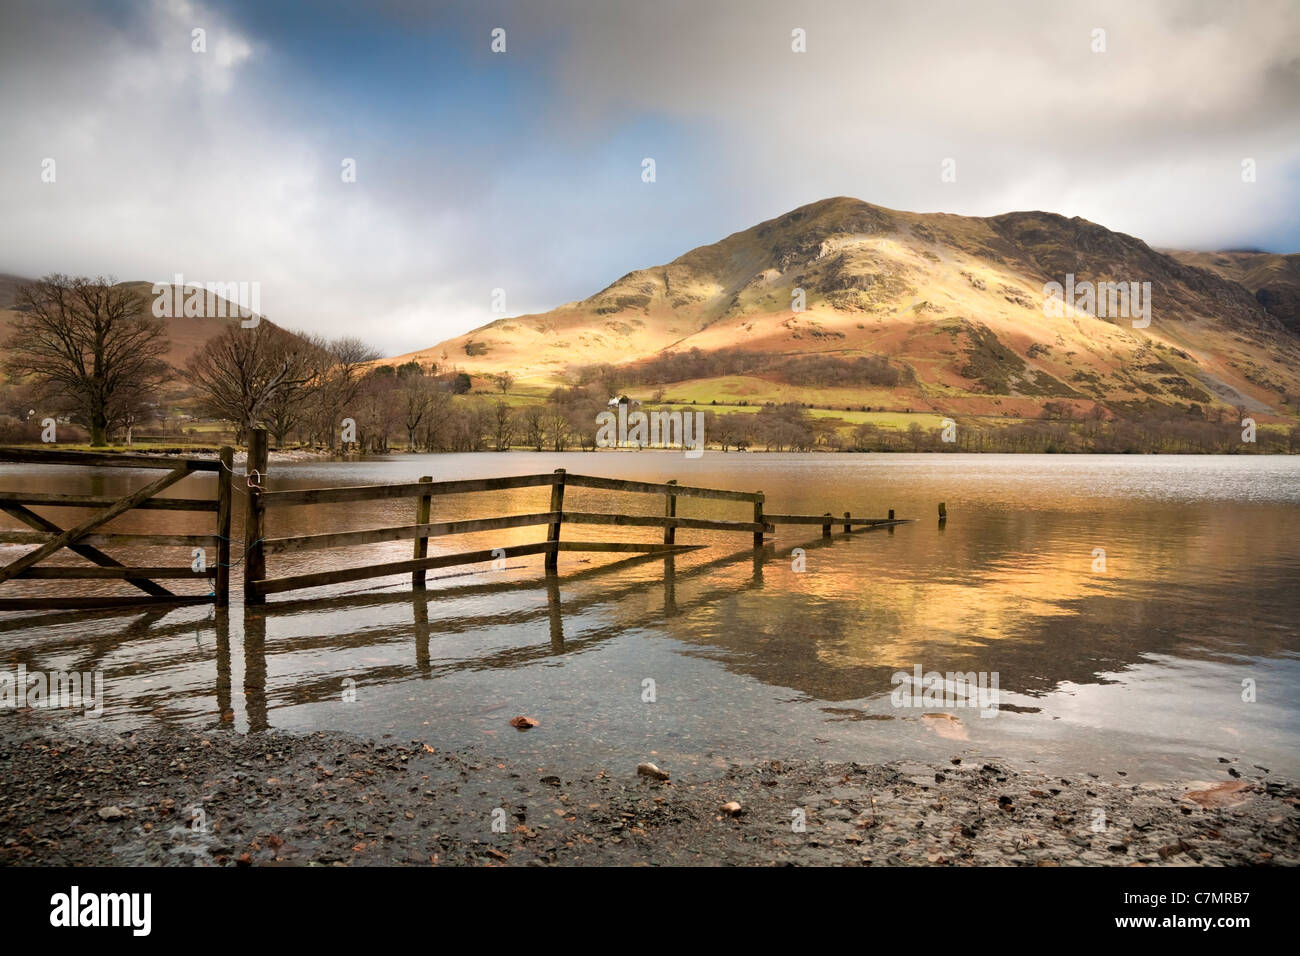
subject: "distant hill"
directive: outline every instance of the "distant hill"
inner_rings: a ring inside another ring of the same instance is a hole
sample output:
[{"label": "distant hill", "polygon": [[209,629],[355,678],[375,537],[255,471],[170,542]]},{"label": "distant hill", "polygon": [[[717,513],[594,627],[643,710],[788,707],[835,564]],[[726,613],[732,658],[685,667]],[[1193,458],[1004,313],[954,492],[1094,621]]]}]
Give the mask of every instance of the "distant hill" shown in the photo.
[{"label": "distant hill", "polygon": [[1190,252],[1171,250],[1167,253],[1182,263],[1211,271],[1244,287],[1253,294],[1258,302],[1292,331],[1300,334],[1300,254],[1278,254],[1255,251]]},{"label": "distant hill", "polygon": [[[684,254],[667,264],[629,273],[590,297],[543,313],[498,320],[424,350],[388,360],[450,363],[477,375],[509,370],[520,382],[557,383],[575,366],[606,363],[624,366],[689,350],[745,349],[781,356],[885,356],[904,374],[898,386],[868,390],[820,389],[817,399],[970,414],[1037,415],[1046,401],[1072,400],[1077,405],[1243,405],[1255,412],[1290,416],[1283,396],[1300,394],[1300,338],[1289,323],[1294,301],[1287,298],[1296,258],[1250,253],[1220,254],[1226,264],[1200,260],[1197,253],[1164,254],[1136,239],[1085,220],[1041,212],[1016,212],[985,218],[903,212],[840,196],[816,202]],[[1150,327],[1134,328],[1130,319],[1044,314],[1044,283],[1065,281],[1068,273],[1080,281],[1151,282]],[[666,392],[726,403],[771,395],[777,386],[753,374],[666,385]],[[791,308],[795,289],[803,289],[806,310]],[[1260,289],[1277,300],[1266,308],[1255,296]]]}]

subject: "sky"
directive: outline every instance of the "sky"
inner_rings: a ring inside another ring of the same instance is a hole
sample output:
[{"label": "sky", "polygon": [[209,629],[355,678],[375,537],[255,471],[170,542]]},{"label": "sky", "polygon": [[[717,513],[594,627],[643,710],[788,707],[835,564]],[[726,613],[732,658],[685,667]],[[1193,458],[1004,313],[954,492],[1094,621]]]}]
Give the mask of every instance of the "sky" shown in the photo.
[{"label": "sky", "polygon": [[[270,0],[1,0],[0,5],[0,272],[29,276],[58,272],[155,281],[258,282],[263,313],[285,327],[361,337],[391,356],[426,347],[505,315],[539,312],[592,295],[627,272],[658,264],[809,202],[843,194],[895,209],[983,216],[1032,208],[1082,217],[1164,248],[1300,250],[1300,3],[1279,2],[839,2],[547,0],[440,2],[274,2]],[[504,30],[504,52],[492,50],[495,30]]]}]

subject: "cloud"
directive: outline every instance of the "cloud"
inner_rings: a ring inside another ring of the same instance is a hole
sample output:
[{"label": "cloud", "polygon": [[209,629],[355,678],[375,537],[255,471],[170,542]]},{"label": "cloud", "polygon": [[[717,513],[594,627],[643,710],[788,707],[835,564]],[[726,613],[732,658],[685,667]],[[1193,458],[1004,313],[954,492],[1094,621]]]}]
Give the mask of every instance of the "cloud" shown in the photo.
[{"label": "cloud", "polygon": [[[393,353],[417,349],[490,320],[491,289],[504,287],[511,313],[542,310],[590,294],[629,270],[656,264],[806,202],[843,193],[895,208],[987,215],[1028,207],[1080,215],[1162,246],[1300,245],[1299,9],[1290,3],[1007,4],[826,2],[799,7],[771,2],[611,4],[593,2],[322,5],[309,14],[250,3],[215,6],[187,0],[126,5],[8,4],[0,34],[0,210],[0,271],[114,273],[123,278],[261,282],[263,310],[279,323],[335,334],[359,334]],[[507,28],[509,53],[489,53],[489,30]],[[640,182],[640,162],[647,155],[658,161],[658,182]],[[1257,183],[1242,183],[1239,164],[1247,156],[1257,163]],[[790,32],[805,29],[807,53],[791,52]],[[939,179],[944,158],[956,160],[957,182]],[[341,181],[343,159],[356,159],[357,182]],[[45,158],[57,161],[56,183],[40,181]],[[191,50],[195,28],[205,30],[206,53]],[[1105,29],[1106,52],[1091,51],[1096,28]]]},{"label": "cloud", "polygon": [[[107,24],[85,17],[53,22],[42,12],[22,22],[1,51],[5,75],[0,107],[12,135],[0,161],[7,224],[0,242],[0,267],[21,274],[65,271],[167,281],[177,271],[194,281],[260,281],[265,314],[284,324],[365,335],[391,348],[401,345],[384,323],[399,315],[411,341],[440,333],[432,316],[465,295],[456,281],[437,286],[439,271],[429,246],[455,244],[444,231],[457,217],[409,219],[382,190],[350,189],[340,176],[342,156],[327,149],[319,130],[286,117],[264,92],[273,45],[248,35],[212,8],[180,0],[159,0],[127,22]],[[207,53],[191,50],[191,30],[206,30]],[[41,160],[55,159],[56,181],[41,182]]]},{"label": "cloud", "polygon": [[[1283,1],[1240,5],[1118,2],[1079,4],[933,2],[918,4],[835,2],[796,8],[784,3],[711,4],[671,3],[602,9],[577,19],[559,76],[583,121],[597,126],[624,112],[643,110],[709,123],[730,146],[744,186],[776,192],[780,205],[841,193],[900,208],[985,215],[1021,208],[1044,208],[1089,218],[1155,240],[1205,244],[1221,236],[1294,232],[1300,141],[1300,8]],[[1251,188],[1241,183],[1240,162],[1255,158],[1261,175]],[[956,183],[940,182],[940,163],[951,156],[957,163]],[[790,33],[795,27],[805,30],[807,53],[792,53]],[[1105,52],[1093,52],[1096,29],[1104,30]]]}]

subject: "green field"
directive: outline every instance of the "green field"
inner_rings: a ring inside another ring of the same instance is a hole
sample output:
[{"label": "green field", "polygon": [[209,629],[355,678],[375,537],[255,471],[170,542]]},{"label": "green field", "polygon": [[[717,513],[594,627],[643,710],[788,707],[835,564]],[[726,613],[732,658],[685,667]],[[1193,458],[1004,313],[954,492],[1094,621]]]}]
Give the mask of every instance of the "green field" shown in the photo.
[{"label": "green field", "polygon": [[[901,400],[891,390],[882,388],[834,388],[797,386],[753,376],[721,376],[715,378],[690,380],[663,386],[664,404],[708,404],[714,400],[721,404],[735,405],[743,401],[751,405],[762,405],[768,402],[779,404],[789,402],[822,406],[860,406],[897,408]],[[646,402],[657,389],[653,387],[635,387],[627,390],[630,396]]]},{"label": "green field", "polygon": [[[849,426],[870,423],[883,428],[905,430],[914,422],[927,429],[939,428],[944,416],[930,412],[907,413],[903,412],[866,412],[819,408],[813,408],[807,410],[812,418],[841,418]],[[719,414],[738,413],[757,413],[761,406],[712,404],[706,402],[692,406],[699,410],[713,411]],[[681,402],[671,402],[666,398],[663,406],[679,406]]]},{"label": "green field", "polygon": [[[928,411],[860,411],[861,406],[896,408],[901,400],[887,389],[799,387],[751,376],[724,376],[716,378],[685,381],[662,387],[663,401],[652,403],[652,396],[661,389],[657,386],[635,386],[625,389],[626,394],[650,407],[660,408],[689,406],[718,413],[755,413],[767,402],[778,404],[789,402],[816,406],[807,410],[813,418],[841,418],[850,426],[871,423],[883,428],[905,430],[914,422],[927,430],[940,428],[944,415]],[[543,403],[556,386],[548,384],[516,383],[504,400],[511,408]],[[496,400],[504,398],[485,381],[475,383],[474,395]]]}]

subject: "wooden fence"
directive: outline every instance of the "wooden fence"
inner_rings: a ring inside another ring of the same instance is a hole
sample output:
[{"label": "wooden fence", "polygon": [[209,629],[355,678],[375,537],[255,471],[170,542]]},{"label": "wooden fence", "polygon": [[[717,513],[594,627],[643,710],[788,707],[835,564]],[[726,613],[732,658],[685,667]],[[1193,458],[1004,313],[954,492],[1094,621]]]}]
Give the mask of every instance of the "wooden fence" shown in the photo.
[{"label": "wooden fence", "polygon": [[[765,536],[783,524],[820,526],[825,538],[839,525],[844,531],[901,524],[890,510],[884,519],[840,515],[767,514],[763,493],[727,490],[572,474],[563,469],[546,474],[434,482],[430,476],[415,482],[274,491],[265,488],[268,456],[266,431],[252,430],[246,467],[247,505],[242,562],[245,604],[262,604],[270,594],[408,573],[414,587],[423,587],[427,570],[539,554],[548,575],[557,570],[559,552],[609,553],[647,556],[670,555],[704,546],[677,542],[678,529],[747,534],[755,548],[762,548]],[[0,597],[0,610],[104,608],[159,603],[229,603],[233,450],[223,447],[218,460],[0,448],[0,463],[80,465],[95,467],[166,469],[167,474],[120,498],[0,490],[0,509],[30,526],[32,531],[0,531],[0,543],[34,544],[38,546],[0,569],[0,585],[12,579],[118,579],[145,593],[136,597]],[[266,511],[281,507],[396,499],[414,498],[413,523],[381,528],[274,537],[266,536]],[[413,541],[412,558],[278,577],[267,576],[268,556],[405,540]],[[433,500],[446,496],[531,488],[549,488],[546,511],[434,522]],[[210,512],[217,517],[213,535],[108,533],[102,526],[133,509]],[[126,566],[99,549],[110,545],[215,548],[216,563],[198,572],[187,566]],[[566,510],[565,493],[568,487],[661,497],[663,515]],[[428,556],[430,538],[545,525],[544,541]],[[662,530],[662,540],[643,542],[562,539],[564,525],[599,525]],[[751,505],[751,520],[679,516],[676,509],[679,497]],[[218,477],[216,499],[156,498],[160,492],[195,472],[215,472]],[[97,513],[65,529],[31,507],[94,508]],[[212,592],[206,596],[176,595],[157,581],[166,579],[212,579]],[[95,567],[38,565],[64,548],[90,561]]]},{"label": "wooden fence", "polygon": [[[887,518],[855,518],[847,511],[840,517],[824,515],[764,514],[764,493],[681,486],[675,481],[657,483],[571,474],[559,468],[550,474],[434,482],[430,476],[408,483],[269,491],[257,480],[250,482],[245,530],[244,603],[259,604],[270,594],[408,573],[414,586],[423,586],[427,570],[541,553],[547,573],[556,571],[559,552],[578,552],[670,555],[703,547],[676,542],[678,528],[739,533],[752,536],[753,547],[762,547],[764,536],[780,524],[818,524],[827,538],[836,524],[845,530],[899,524],[891,510]],[[280,537],[266,537],[266,511],[278,507],[381,500],[397,498],[417,499],[413,524],[372,529]],[[399,541],[413,540],[413,558],[281,577],[267,577],[266,560],[268,555]],[[449,495],[502,491],[547,486],[551,494],[547,511],[442,522],[431,521],[433,499]],[[573,511],[564,508],[565,490],[570,487],[663,496],[663,516]],[[428,540],[435,537],[543,525],[547,528],[545,541],[428,557]],[[564,524],[662,528],[663,542],[624,542],[561,540]],[[752,504],[752,521],[677,516],[677,499],[685,497]],[[248,473],[259,480],[267,474],[266,432],[256,431],[250,437]]]},{"label": "wooden fence", "polygon": [[[0,463],[76,465],[96,467],[166,469],[167,473],[137,490],[119,498],[74,494],[0,491],[0,509],[29,526],[33,531],[0,531],[0,542],[39,545],[0,569],[0,584],[13,579],[73,580],[80,579],[114,579],[124,581],[145,593],[136,597],[24,597],[0,598],[0,610],[24,610],[94,608],[160,603],[213,603],[223,607],[229,600],[232,448],[222,447],[219,459],[178,459],[136,455],[0,449]],[[133,509],[215,513],[215,533],[207,535],[107,533],[102,526]],[[197,572],[186,566],[126,566],[99,548],[143,546],[215,548],[216,563]],[[156,498],[159,493],[197,471],[218,473],[216,499]],[[205,596],[177,595],[157,582],[163,579],[211,579],[213,592]],[[96,509],[94,514],[66,528],[34,511],[33,507]],[[93,563],[94,567],[38,565],[65,548]]]}]

